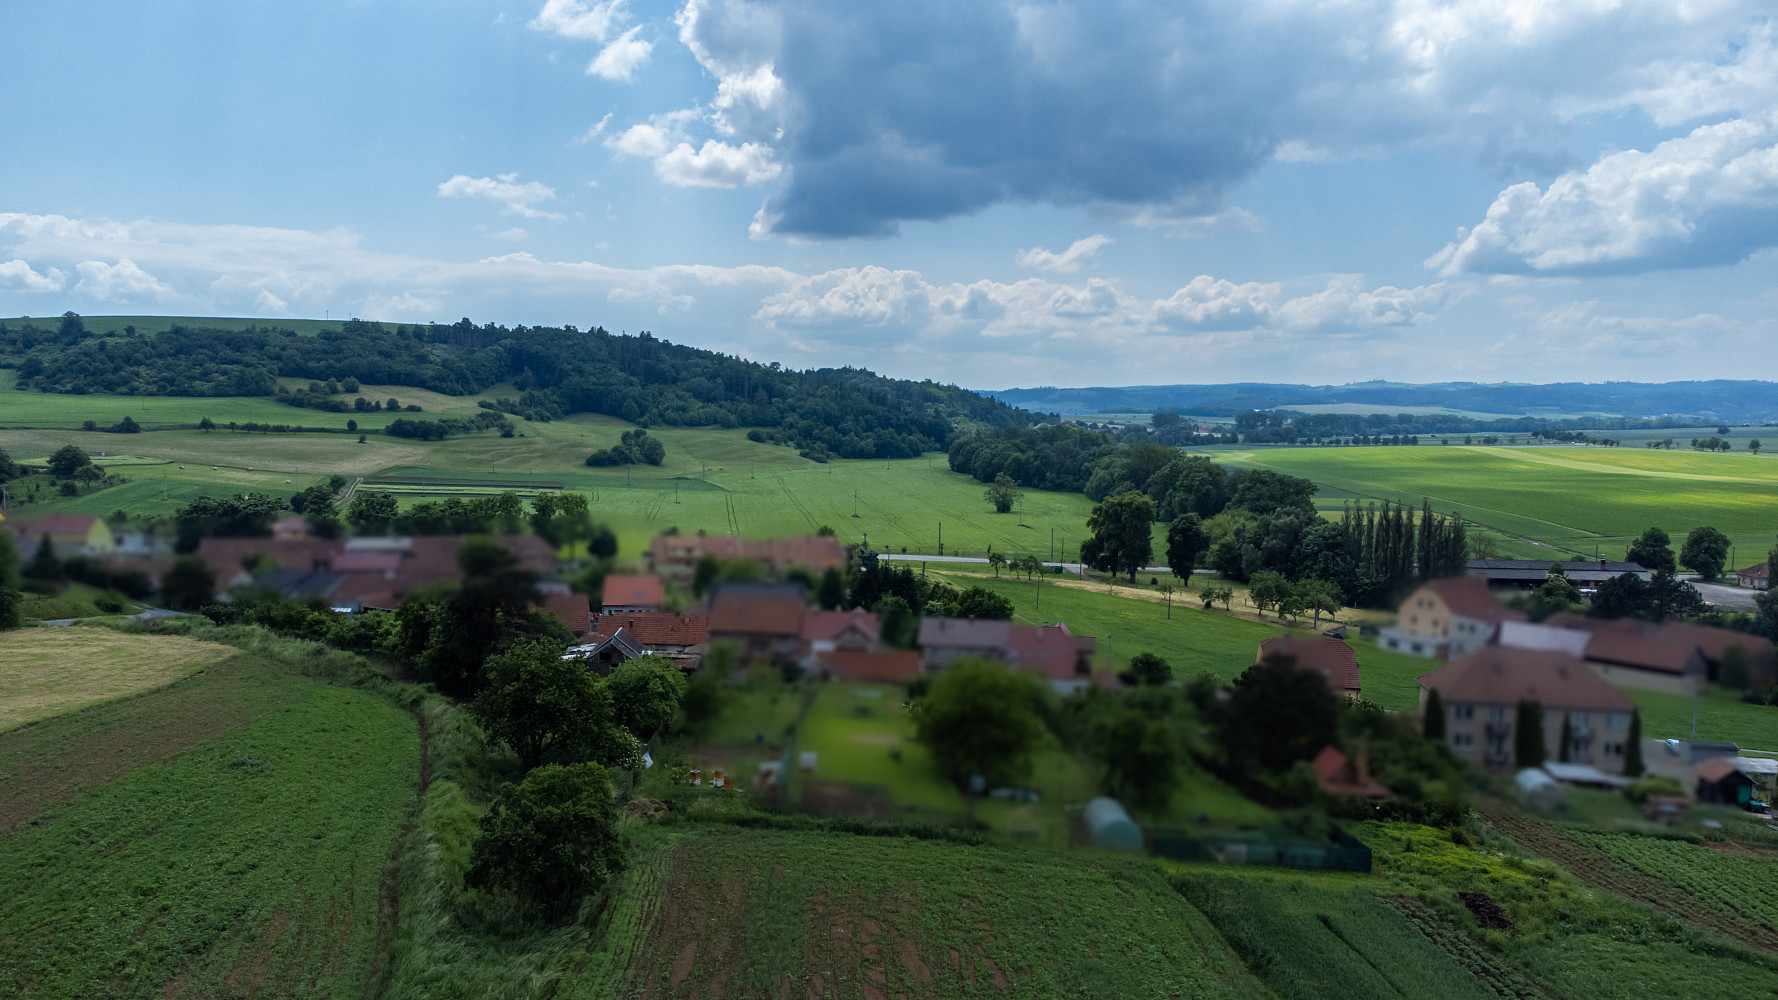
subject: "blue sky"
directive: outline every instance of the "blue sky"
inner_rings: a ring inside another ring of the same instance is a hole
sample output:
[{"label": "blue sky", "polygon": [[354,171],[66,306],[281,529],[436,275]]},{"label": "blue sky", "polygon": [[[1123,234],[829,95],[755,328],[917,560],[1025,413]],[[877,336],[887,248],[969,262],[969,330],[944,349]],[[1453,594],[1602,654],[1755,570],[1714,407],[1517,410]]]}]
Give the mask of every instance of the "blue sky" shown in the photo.
[{"label": "blue sky", "polygon": [[849,364],[976,387],[1233,381],[1523,381],[1771,377],[1778,345],[1778,19],[1752,1],[1266,0],[1083,4],[915,0],[877,5],[760,0],[114,4],[73,1],[0,8],[10,52],[0,186],[0,315],[139,313],[603,325],[800,367]]}]

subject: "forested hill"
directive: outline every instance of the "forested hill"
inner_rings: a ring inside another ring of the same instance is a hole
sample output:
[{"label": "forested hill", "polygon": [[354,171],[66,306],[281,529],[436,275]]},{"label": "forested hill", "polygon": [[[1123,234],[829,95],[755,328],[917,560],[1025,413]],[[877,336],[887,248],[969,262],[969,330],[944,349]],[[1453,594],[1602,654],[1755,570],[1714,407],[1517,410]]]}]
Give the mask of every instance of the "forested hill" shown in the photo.
[{"label": "forested hill", "polygon": [[602,329],[477,325],[466,319],[452,325],[399,325],[351,320],[306,336],[274,325],[229,329],[177,324],[153,332],[92,327],[71,314],[52,322],[0,321],[0,365],[17,368],[19,389],[58,393],[199,396],[268,396],[277,392],[277,376],[415,386],[453,395],[475,394],[502,383],[514,384],[520,396],[500,401],[503,409],[542,420],[573,413],[603,413],[649,425],[749,427],[756,439],[792,444],[814,457],[893,458],[946,448],[956,427],[1027,427],[1037,415],[953,386],[890,379],[856,368],[791,370],[668,342],[645,332],[636,336],[612,335]]},{"label": "forested hill", "polygon": [[989,394],[1012,405],[1071,414],[1166,410],[1205,416],[1232,416],[1246,411],[1335,404],[1376,409],[1350,412],[1395,412],[1394,407],[1435,407],[1505,416],[1533,416],[1547,419],[1560,414],[1602,413],[1629,418],[1670,418],[1755,425],[1778,417],[1778,382],[1713,380],[1663,383],[1609,382],[1604,383],[1498,384],[1468,383],[1409,384],[1378,381],[1333,386],[1251,383],[1107,387],[1004,389]]}]

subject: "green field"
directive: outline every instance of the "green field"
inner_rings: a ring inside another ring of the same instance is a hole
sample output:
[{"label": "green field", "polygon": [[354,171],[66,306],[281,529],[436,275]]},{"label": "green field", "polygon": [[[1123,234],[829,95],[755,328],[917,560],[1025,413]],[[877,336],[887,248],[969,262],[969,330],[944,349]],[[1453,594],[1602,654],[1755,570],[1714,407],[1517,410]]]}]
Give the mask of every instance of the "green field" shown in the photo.
[{"label": "green field", "polygon": [[584,977],[563,983],[560,997],[715,996],[872,998],[1024,997],[1265,997],[1266,991],[1238,960],[1200,912],[1174,893],[1151,867],[1009,849],[838,835],[715,830],[669,839],[627,874],[605,936],[589,957]]},{"label": "green field", "polygon": [[1778,531],[1778,514],[1769,502],[1778,486],[1778,461],[1769,455],[1727,454],[1623,448],[1558,447],[1534,448],[1427,446],[1414,447],[1241,449],[1215,452],[1218,461],[1241,467],[1262,467],[1320,482],[1324,508],[1337,512],[1341,500],[1406,502],[1417,507],[1427,498],[1439,512],[1460,511],[1466,518],[1521,542],[1502,555],[1551,558],[1565,555],[1622,559],[1628,543],[1649,526],[1661,526],[1679,543],[1691,528],[1708,523],[1728,534],[1737,546],[1736,565],[1762,562]]},{"label": "green field", "polygon": [[0,826],[20,825],[0,843],[0,993],[9,995],[151,997],[246,995],[363,995],[386,961],[392,927],[382,884],[397,830],[413,805],[421,743],[411,716],[383,698],[315,681],[252,657],[239,655],[220,668],[154,692],[57,718],[0,737]]},{"label": "green field", "polygon": [[822,683],[798,733],[797,751],[817,751],[819,764],[810,779],[881,789],[899,806],[925,812],[949,819],[961,813],[963,803],[957,789],[940,775],[926,747],[915,741],[913,722],[903,706],[907,693],[898,686],[863,685]]}]

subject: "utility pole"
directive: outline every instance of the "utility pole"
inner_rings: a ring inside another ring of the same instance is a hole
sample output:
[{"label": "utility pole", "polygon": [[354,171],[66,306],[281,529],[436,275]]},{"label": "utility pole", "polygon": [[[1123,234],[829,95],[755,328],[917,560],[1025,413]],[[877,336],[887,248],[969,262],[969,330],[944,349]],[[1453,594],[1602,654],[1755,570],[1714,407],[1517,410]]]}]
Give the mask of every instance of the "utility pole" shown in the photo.
[{"label": "utility pole", "polygon": [[1056,561],[1055,536],[1055,530],[1052,526],[1050,541],[1050,561]]},{"label": "utility pole", "polygon": [[675,495],[675,502],[676,504],[680,503],[679,494],[679,485],[676,481],[674,485]]},{"label": "utility pole", "polygon": [[938,555],[942,556],[944,553],[944,549],[942,539],[942,520],[938,524]]},{"label": "utility pole", "polygon": [[857,491],[854,491],[854,514],[852,515],[855,519],[859,517],[858,510],[858,496]]}]

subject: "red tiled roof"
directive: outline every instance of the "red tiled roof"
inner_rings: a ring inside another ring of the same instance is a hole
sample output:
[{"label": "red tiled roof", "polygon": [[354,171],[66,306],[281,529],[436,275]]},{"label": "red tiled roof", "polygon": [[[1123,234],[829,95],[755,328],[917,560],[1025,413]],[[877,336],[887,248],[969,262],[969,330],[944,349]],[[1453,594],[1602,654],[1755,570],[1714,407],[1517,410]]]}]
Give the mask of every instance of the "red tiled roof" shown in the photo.
[{"label": "red tiled roof", "polygon": [[926,618],[921,621],[917,643],[921,648],[947,648],[976,650],[995,655],[1004,655],[1010,643],[1010,623],[1004,620],[947,618]]},{"label": "red tiled roof", "polygon": [[919,653],[910,650],[858,651],[834,650],[817,654],[816,670],[827,670],[840,679],[866,683],[898,683],[918,676],[920,669]]},{"label": "red tiled roof", "polygon": [[551,612],[578,638],[583,636],[591,630],[591,613],[586,595],[574,593],[564,594],[553,593],[543,595],[542,606]]},{"label": "red tiled roof", "polygon": [[1439,596],[1455,615],[1496,624],[1509,620],[1526,620],[1524,614],[1501,603],[1489,588],[1486,578],[1478,576],[1460,576],[1434,579],[1425,583],[1422,588],[1431,590]]},{"label": "red tiled roof", "polygon": [[1624,629],[1613,628],[1596,630],[1587,644],[1584,655],[1588,660],[1677,675],[1685,673],[1695,662],[1703,660],[1703,655],[1695,643],[1662,633],[1658,628],[1644,629]]},{"label": "red tiled roof", "polygon": [[89,534],[99,519],[96,515],[71,513],[49,513],[26,519],[20,519],[12,522],[13,529],[21,534],[48,535],[55,537],[84,537]]},{"label": "red tiled roof", "polygon": [[1054,625],[1012,625],[1009,630],[1009,650],[1018,669],[1038,672],[1054,680],[1070,680],[1090,677],[1096,644],[1094,637],[1076,636],[1061,622]]},{"label": "red tiled roof", "polygon": [[626,628],[644,646],[688,647],[706,642],[708,637],[707,616],[699,614],[680,614],[668,612],[650,611],[646,612],[616,612],[597,616],[593,621],[594,633],[601,637],[612,634],[619,628]]},{"label": "red tiled roof", "polygon": [[1515,704],[1521,700],[1536,700],[1546,708],[1623,711],[1633,711],[1636,704],[1573,657],[1560,652],[1499,647],[1487,647],[1462,657],[1419,678],[1420,686],[1438,690],[1445,703]]},{"label": "red tiled roof", "polygon": [[844,611],[808,610],[802,620],[801,639],[806,642],[827,641],[833,640],[850,628],[855,628],[872,641],[878,638],[880,631],[879,621],[875,614],[863,608],[856,608]]},{"label": "red tiled roof", "polygon": [[1342,640],[1324,636],[1305,636],[1283,635],[1266,639],[1259,644],[1256,661],[1275,655],[1293,658],[1299,668],[1321,673],[1336,692],[1361,691],[1360,671],[1355,652],[1351,646]]},{"label": "red tiled roof", "polygon": [[332,571],[344,573],[359,572],[392,572],[400,568],[402,557],[399,552],[387,550],[381,551],[345,551],[331,557],[329,566]]},{"label": "red tiled roof", "polygon": [[660,577],[653,574],[610,574],[604,580],[601,599],[601,607],[632,607],[658,609],[664,602],[664,589]]},{"label": "red tiled roof", "polygon": [[714,598],[709,614],[709,631],[715,635],[795,637],[800,634],[805,605],[802,599],[796,596],[767,593],[721,592]]},{"label": "red tiled roof", "polygon": [[835,536],[806,536],[781,539],[743,540],[727,536],[659,535],[651,543],[650,555],[656,566],[694,562],[706,554],[721,560],[744,558],[758,560],[775,569],[798,564],[818,570],[845,565],[845,551]]}]

